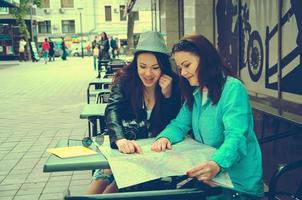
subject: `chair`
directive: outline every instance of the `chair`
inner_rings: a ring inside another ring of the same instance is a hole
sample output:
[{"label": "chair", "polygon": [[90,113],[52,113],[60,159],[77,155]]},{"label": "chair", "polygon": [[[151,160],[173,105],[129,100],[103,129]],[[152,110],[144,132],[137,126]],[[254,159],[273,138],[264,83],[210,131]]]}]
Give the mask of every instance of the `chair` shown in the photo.
[{"label": "chair", "polygon": [[[87,104],[90,104],[90,98],[92,97],[96,97],[101,94],[105,94],[109,92],[110,92],[110,87],[112,84],[112,78],[102,78],[100,79],[96,79],[92,81],[88,84],[87,93]],[[92,86],[96,87],[95,88],[93,91]]]},{"label": "chair", "polygon": [[[286,191],[285,191],[278,187],[278,183],[280,182],[280,179],[289,173],[295,170],[300,170],[301,173],[302,171],[302,160],[298,160],[298,161],[291,162],[284,164],[279,165],[277,169],[274,173],[272,177],[270,179],[269,184],[267,190],[269,191],[265,191],[265,196],[266,198],[267,196],[268,200],[273,200],[284,199],[279,197],[282,196],[282,197],[286,196],[290,199],[298,200],[302,199],[302,174],[298,175],[300,177],[300,181],[295,192],[293,193]],[[290,129],[290,130],[270,136],[259,139],[259,143],[262,145],[266,143],[267,143],[278,140],[288,137],[300,134],[300,130],[296,128],[295,128]]]},{"label": "chair", "polygon": [[126,65],[127,65],[127,62],[124,61],[119,59],[115,59],[117,60],[112,60],[108,65],[105,75],[106,76],[113,76],[115,72],[122,68]]},{"label": "chair", "polygon": [[274,200],[281,199],[277,197],[280,196],[286,196],[292,199],[297,200],[302,199],[302,174],[298,174],[296,175],[300,176],[300,182],[297,187],[296,192],[293,194],[289,192],[285,191],[280,188],[278,188],[278,181],[279,183],[281,177],[286,175],[287,173],[297,169],[302,169],[302,160],[297,160],[299,161],[292,162],[279,166],[277,170],[276,170],[274,174],[271,178],[269,184],[269,190],[266,194],[266,195],[268,198],[268,200]]},{"label": "chair", "polygon": [[111,60],[98,60],[98,73],[97,78],[101,78],[101,73],[103,65],[106,71],[108,67],[108,65]]}]

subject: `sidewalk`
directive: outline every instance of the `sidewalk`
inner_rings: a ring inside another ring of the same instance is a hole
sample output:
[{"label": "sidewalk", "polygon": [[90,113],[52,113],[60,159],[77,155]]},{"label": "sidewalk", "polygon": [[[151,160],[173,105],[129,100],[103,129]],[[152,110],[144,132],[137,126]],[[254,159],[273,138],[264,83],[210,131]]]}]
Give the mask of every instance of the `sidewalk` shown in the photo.
[{"label": "sidewalk", "polygon": [[14,66],[19,65],[19,61],[0,61],[0,69],[3,67]]},{"label": "sidewalk", "polygon": [[89,81],[95,78],[96,74],[93,70],[92,65],[93,61],[92,57],[80,58],[71,58],[66,61],[57,58],[57,61],[46,64],[42,62],[37,63],[27,62],[23,62],[16,66],[5,67],[0,70],[0,111],[0,200],[35,199],[62,199],[64,193],[69,187],[72,194],[83,194],[90,181],[92,171],[49,173],[43,173],[43,165],[49,156],[45,149],[55,146],[60,139],[69,137],[76,139],[80,139],[87,134],[87,121],[78,118],[83,106],[86,102],[86,90]]}]

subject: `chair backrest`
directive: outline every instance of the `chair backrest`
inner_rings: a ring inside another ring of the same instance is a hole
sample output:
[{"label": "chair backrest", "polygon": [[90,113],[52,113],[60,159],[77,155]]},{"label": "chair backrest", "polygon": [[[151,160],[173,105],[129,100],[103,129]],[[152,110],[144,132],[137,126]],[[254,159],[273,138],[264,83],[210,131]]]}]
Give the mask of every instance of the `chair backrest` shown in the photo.
[{"label": "chair backrest", "polygon": [[[299,160],[294,162],[288,163],[279,167],[275,172],[271,179],[270,178],[268,197],[269,200],[273,200],[278,199],[275,197],[282,196],[287,196],[293,199],[302,199],[302,160]],[[296,170],[298,171],[297,177],[298,175],[300,178],[300,182],[297,186],[295,193],[285,191],[280,188],[278,188],[278,183],[283,176],[288,175],[288,173],[293,171]]]}]

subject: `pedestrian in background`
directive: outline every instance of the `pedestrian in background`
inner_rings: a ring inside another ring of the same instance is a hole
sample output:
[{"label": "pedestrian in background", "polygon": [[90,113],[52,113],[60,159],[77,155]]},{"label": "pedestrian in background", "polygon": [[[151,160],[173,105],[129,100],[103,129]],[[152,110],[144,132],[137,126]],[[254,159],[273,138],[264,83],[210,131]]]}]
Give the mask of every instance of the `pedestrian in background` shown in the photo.
[{"label": "pedestrian in background", "polygon": [[116,57],[117,42],[116,41],[112,36],[110,42],[111,52],[112,58],[115,59]]},{"label": "pedestrian in background", "polygon": [[95,45],[93,49],[93,60],[94,64],[93,62],[94,66],[93,64],[94,68],[94,71],[97,71],[97,61],[99,54],[99,46],[97,45]]},{"label": "pedestrian in background", "polygon": [[62,57],[61,55],[62,60],[67,60],[67,54],[65,42],[64,37],[62,37],[61,50],[62,48]]},{"label": "pedestrian in background", "polygon": [[26,61],[25,54],[26,44],[26,40],[25,42],[24,38],[20,38],[22,39],[19,41],[19,60],[20,62],[25,61]]},{"label": "pedestrian in background", "polygon": [[49,37],[50,50],[49,48],[49,61],[53,61],[55,60],[54,56],[55,58],[55,54],[54,47],[55,49],[54,43]]},{"label": "pedestrian in background", "polygon": [[110,60],[110,56],[109,51],[110,47],[109,44],[109,40],[107,34],[104,32],[101,33],[100,48],[100,54],[99,59],[102,60]]},{"label": "pedestrian in background", "polygon": [[42,44],[42,52],[43,58],[45,62],[45,64],[47,64],[49,53],[50,45],[46,37],[44,41]]}]

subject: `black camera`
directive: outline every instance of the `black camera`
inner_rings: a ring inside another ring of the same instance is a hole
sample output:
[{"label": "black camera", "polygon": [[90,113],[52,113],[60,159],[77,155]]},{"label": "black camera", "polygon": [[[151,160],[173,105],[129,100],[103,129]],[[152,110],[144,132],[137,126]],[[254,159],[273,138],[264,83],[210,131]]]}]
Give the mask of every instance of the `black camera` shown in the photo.
[{"label": "black camera", "polygon": [[138,139],[145,138],[148,136],[148,132],[147,130],[146,123],[143,121],[142,120],[139,124],[137,121],[134,121],[126,122],[125,121],[123,122],[124,132],[126,139],[130,140],[134,140]]},{"label": "black camera", "polygon": [[123,128],[125,128],[125,132],[124,132],[127,139],[130,140],[135,140],[137,135],[139,134],[140,128],[138,125],[139,124],[130,124],[127,126]]}]

